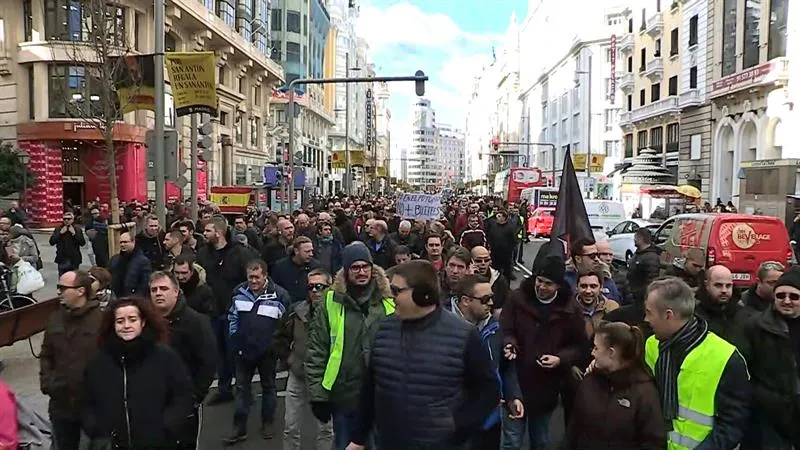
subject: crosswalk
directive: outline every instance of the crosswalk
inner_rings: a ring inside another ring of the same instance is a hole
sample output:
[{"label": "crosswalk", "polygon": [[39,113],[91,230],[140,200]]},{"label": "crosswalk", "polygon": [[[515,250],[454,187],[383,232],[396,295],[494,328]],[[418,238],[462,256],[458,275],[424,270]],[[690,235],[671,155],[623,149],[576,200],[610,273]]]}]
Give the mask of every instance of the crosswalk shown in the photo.
[{"label": "crosswalk", "polygon": [[[285,397],[285,391],[286,381],[288,378],[288,371],[281,371],[276,373],[276,389],[278,397]],[[260,382],[260,376],[257,372],[253,377],[251,383],[255,384]],[[218,386],[218,380],[214,380],[209,388],[216,389]],[[233,382],[235,385],[235,378]]]}]

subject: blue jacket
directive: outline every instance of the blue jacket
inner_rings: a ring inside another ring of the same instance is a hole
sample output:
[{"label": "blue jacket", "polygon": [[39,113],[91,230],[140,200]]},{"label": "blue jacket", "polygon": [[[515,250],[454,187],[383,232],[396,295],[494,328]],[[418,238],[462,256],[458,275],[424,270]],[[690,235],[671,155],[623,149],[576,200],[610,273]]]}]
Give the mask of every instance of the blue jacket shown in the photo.
[{"label": "blue jacket", "polygon": [[252,292],[247,283],[241,283],[234,290],[231,306],[228,313],[229,325],[232,347],[236,354],[249,361],[258,361],[270,350],[275,332],[291,304],[291,299],[287,291],[268,278],[265,289],[260,292]]},{"label": "blue jacket", "polygon": [[[504,339],[500,325],[496,318],[490,317],[485,326],[479,330],[481,341],[488,351],[490,356],[497,379],[500,390],[501,398],[509,401],[522,398],[514,362],[504,358],[502,348]],[[502,406],[498,406],[485,420],[483,424],[483,429],[488,430],[500,422],[504,409]]]}]

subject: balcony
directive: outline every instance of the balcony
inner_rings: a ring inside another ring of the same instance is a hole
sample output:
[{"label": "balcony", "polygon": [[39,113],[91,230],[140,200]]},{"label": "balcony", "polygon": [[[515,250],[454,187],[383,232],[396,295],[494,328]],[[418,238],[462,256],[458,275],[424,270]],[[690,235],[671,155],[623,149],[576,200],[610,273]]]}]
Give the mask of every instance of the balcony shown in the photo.
[{"label": "balcony", "polygon": [[662,35],[663,29],[663,16],[662,12],[657,12],[647,19],[645,27],[645,32],[653,38],[656,38]]},{"label": "balcony", "polygon": [[702,99],[701,101],[699,89],[694,88],[686,91],[680,94],[679,103],[680,108],[696,107],[702,104]]},{"label": "balcony", "polygon": [[675,113],[680,113],[679,96],[670,96],[635,109],[631,113],[631,122],[637,122],[666,114]]},{"label": "balcony", "polygon": [[631,126],[632,122],[631,117],[632,113],[627,111],[619,114],[619,125],[620,127],[624,127]]},{"label": "balcony", "polygon": [[617,72],[617,84],[620,90],[621,90],[627,94],[630,94],[634,89],[634,77],[632,73],[628,72]]},{"label": "balcony", "polygon": [[660,81],[663,77],[664,69],[663,64],[663,60],[661,57],[657,57],[648,61],[645,68],[642,72],[642,75],[646,76],[652,82],[656,82]]},{"label": "balcony", "polygon": [[629,55],[633,53],[634,46],[633,43],[633,33],[626,33],[618,38],[617,44],[617,48],[621,53],[625,55]]}]

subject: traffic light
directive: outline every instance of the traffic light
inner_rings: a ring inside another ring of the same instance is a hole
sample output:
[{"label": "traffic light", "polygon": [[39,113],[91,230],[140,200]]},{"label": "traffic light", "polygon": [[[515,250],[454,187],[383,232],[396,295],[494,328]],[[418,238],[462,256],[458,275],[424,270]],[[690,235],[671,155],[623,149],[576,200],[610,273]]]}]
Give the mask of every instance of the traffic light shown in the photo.
[{"label": "traffic light", "polygon": [[211,159],[208,157],[212,150],[213,142],[212,134],[213,132],[213,127],[210,121],[206,120],[203,124],[198,127],[198,135],[197,144],[198,150],[202,150],[202,155],[206,159]]},{"label": "traffic light", "polygon": [[426,77],[422,70],[415,71],[415,77],[419,77],[415,82],[415,92],[417,96],[424,96],[425,92],[425,80],[420,78]]}]

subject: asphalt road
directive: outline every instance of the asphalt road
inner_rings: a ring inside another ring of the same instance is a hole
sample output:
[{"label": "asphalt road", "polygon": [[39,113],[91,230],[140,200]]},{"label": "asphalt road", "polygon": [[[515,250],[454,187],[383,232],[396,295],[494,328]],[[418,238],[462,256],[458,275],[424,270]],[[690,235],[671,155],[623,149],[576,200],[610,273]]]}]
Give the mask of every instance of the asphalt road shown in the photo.
[{"label": "asphalt road", "polygon": [[[6,367],[1,376],[19,399],[41,414],[47,417],[47,397],[40,393],[39,388],[38,372],[39,362],[32,355],[31,349],[38,354],[41,344],[41,334],[33,337],[30,342],[21,341],[10,347],[0,348],[0,360],[4,361]],[[199,448],[203,450],[217,450],[223,448],[222,439],[232,431],[233,403],[204,407],[203,421]],[[229,448],[241,450],[257,449],[262,450],[282,450],[282,431],[279,431],[275,438],[268,440],[262,439],[260,435],[260,385],[254,382],[253,387],[255,402],[251,410],[249,425],[250,439]],[[54,250],[47,242],[49,235],[37,233],[36,238],[44,264],[42,272],[46,281],[46,287],[35,294],[36,298],[50,298],[55,296],[55,286],[57,282],[57,272],[54,262]],[[277,381],[278,401],[276,416],[278,430],[282,430],[284,409],[282,397],[286,382],[285,373],[280,373]],[[543,241],[535,241],[526,245],[524,252],[524,267],[530,270],[534,258]],[[309,409],[304,425],[302,449],[314,449],[314,442],[310,432],[313,423]],[[560,410],[554,416],[551,431],[554,443],[558,444],[563,434],[563,428]],[[517,279],[512,282],[512,287],[517,287],[519,283],[528,273],[521,269],[516,271]],[[84,247],[84,267],[89,268],[90,257]]]},{"label": "asphalt road", "polygon": [[[217,450],[223,448],[220,441],[232,432],[233,404],[229,403],[217,406],[205,407],[200,449],[205,450]],[[274,439],[264,440],[260,435],[260,397],[257,397],[252,407],[248,425],[249,439],[228,448],[236,450],[282,450],[282,435],[280,431]],[[302,449],[314,449],[313,420],[309,407],[307,413],[307,418],[304,422]],[[283,430],[283,413],[284,415],[282,392],[286,384],[285,374],[279,374],[277,385],[279,393],[276,420],[279,425],[277,430]],[[542,242],[538,240],[527,244],[523,254],[524,266],[530,270],[536,254]],[[557,445],[563,435],[563,420],[559,409],[553,417],[551,429],[554,444]],[[519,283],[528,273],[521,269],[516,272],[517,279],[512,282],[512,287],[517,287]],[[254,394],[260,391],[259,383],[253,383]]]}]

